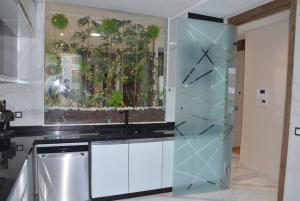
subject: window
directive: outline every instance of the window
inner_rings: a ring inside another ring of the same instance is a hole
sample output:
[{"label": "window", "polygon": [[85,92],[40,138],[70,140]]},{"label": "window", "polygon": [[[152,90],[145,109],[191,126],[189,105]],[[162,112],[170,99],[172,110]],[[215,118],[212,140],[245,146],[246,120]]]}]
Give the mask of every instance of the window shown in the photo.
[{"label": "window", "polygon": [[124,13],[66,4],[46,3],[45,60],[45,124],[55,124],[118,123],[123,121],[123,114],[119,111],[130,110],[130,121],[134,122],[165,121],[165,62],[167,20],[162,18]]}]

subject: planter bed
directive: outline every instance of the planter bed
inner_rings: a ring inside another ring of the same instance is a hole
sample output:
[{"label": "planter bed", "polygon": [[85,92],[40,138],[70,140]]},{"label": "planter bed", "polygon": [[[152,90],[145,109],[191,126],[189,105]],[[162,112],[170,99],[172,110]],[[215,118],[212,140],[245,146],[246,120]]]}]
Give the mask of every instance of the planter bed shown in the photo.
[{"label": "planter bed", "polygon": [[[86,110],[76,109],[78,110],[70,109],[49,109],[45,111],[45,124],[82,124],[105,123],[124,123],[124,113],[122,113],[122,109],[102,110]],[[149,108],[145,109],[137,110],[134,109],[129,111],[129,122],[160,122],[165,121],[165,110],[162,108]]]}]

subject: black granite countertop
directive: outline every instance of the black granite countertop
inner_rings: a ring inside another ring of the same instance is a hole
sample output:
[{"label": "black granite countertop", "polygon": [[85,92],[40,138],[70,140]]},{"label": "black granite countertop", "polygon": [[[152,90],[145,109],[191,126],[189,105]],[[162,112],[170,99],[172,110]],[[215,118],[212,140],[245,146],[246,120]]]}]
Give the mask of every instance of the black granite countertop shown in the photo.
[{"label": "black granite countertop", "polygon": [[135,139],[154,138],[158,138],[173,137],[174,135],[173,125],[161,124],[146,124],[144,125],[130,125],[129,129],[124,130],[123,125],[105,126],[48,126],[40,127],[36,126],[28,127],[18,127],[12,128],[9,132],[9,134],[4,137],[0,137],[0,141],[2,139],[25,138],[24,137],[30,138],[34,138],[33,144],[58,143],[71,143],[78,142],[101,141],[124,140]]},{"label": "black granite countertop", "polygon": [[151,131],[153,132],[132,134],[112,133],[96,133],[74,134],[68,134],[63,132],[59,134],[55,135],[45,135],[34,141],[34,144],[43,144],[64,143],[71,143],[82,142],[101,141],[105,141],[124,140],[137,139],[158,138],[165,138],[174,137],[174,132],[172,131]]},{"label": "black granite countertop", "polygon": [[[0,141],[6,140],[10,140],[12,145],[12,149],[8,152],[12,155],[7,160],[7,169],[0,169],[0,200],[6,200],[13,185],[16,180],[24,162],[33,146],[39,144],[71,143],[82,142],[105,141],[138,139],[157,138],[169,138],[174,137],[174,123],[163,123],[159,124],[148,124],[130,125],[130,129],[124,134],[123,125],[119,125],[83,126],[40,126],[18,127],[13,127],[6,136],[0,137]],[[21,146],[23,150],[15,150]],[[1,155],[1,160],[3,160],[2,153]]]}]

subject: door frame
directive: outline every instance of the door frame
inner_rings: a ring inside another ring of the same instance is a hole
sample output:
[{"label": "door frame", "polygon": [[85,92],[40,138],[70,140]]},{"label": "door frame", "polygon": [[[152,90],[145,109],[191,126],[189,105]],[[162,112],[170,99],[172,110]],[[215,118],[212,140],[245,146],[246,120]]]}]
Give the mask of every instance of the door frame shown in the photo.
[{"label": "door frame", "polygon": [[297,0],[275,0],[271,2],[263,5],[262,5],[240,14],[232,17],[228,19],[228,23],[235,25],[240,25],[260,19],[274,14],[283,11],[290,9],[289,28],[289,34],[288,57],[287,82],[286,86],[285,105],[283,133],[281,153],[280,168],[277,201],[283,201],[284,198],[285,180],[288,148],[291,110],[292,96],[293,73],[294,63],[294,57],[295,35],[296,20],[297,10]]},{"label": "door frame", "polygon": [[[234,118],[235,119],[234,121],[236,125],[236,123],[241,124],[238,126],[240,126],[239,130],[235,129],[237,128],[235,124],[234,138],[238,135],[239,135],[240,141],[239,140],[240,146],[239,147],[235,147],[235,143],[234,145],[236,139],[234,139],[233,148],[233,152],[234,151],[236,150],[240,152],[241,144],[242,131],[243,123],[243,112],[244,92],[244,88],[245,68],[245,46],[246,40],[244,39],[236,41],[236,46],[237,53],[236,66],[237,67],[236,71],[236,94],[237,92],[235,99],[235,110],[236,110]],[[239,51],[240,53],[242,52],[243,61],[243,65],[238,67],[238,57]],[[237,123],[238,116],[237,117],[237,112],[240,112],[240,120]],[[238,79],[238,76],[243,76],[240,78],[241,80]],[[239,103],[237,102],[239,98],[240,99],[241,99]],[[242,83],[238,83],[239,80]],[[237,130],[238,131],[240,132],[238,134]],[[240,68],[241,66],[242,68],[242,69]]]}]

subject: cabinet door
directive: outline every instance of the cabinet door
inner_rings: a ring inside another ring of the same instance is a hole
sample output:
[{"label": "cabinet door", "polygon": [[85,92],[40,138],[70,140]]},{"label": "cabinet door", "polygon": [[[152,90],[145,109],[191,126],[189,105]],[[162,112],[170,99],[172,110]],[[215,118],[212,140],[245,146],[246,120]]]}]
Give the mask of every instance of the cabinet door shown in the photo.
[{"label": "cabinet door", "polygon": [[91,188],[92,198],[96,198],[110,196],[114,195],[127,194],[128,192],[128,142],[121,141],[123,142],[109,142],[93,143],[91,147]]},{"label": "cabinet door", "polygon": [[166,188],[174,186],[173,185],[173,155],[174,149],[173,151],[174,145],[174,140],[166,140],[168,141],[163,141],[163,154],[162,177],[162,188]]},{"label": "cabinet door", "polygon": [[161,186],[162,166],[162,141],[152,141],[148,142],[131,142],[129,145],[129,193],[135,192],[148,191],[148,190],[161,189],[162,185]]}]

